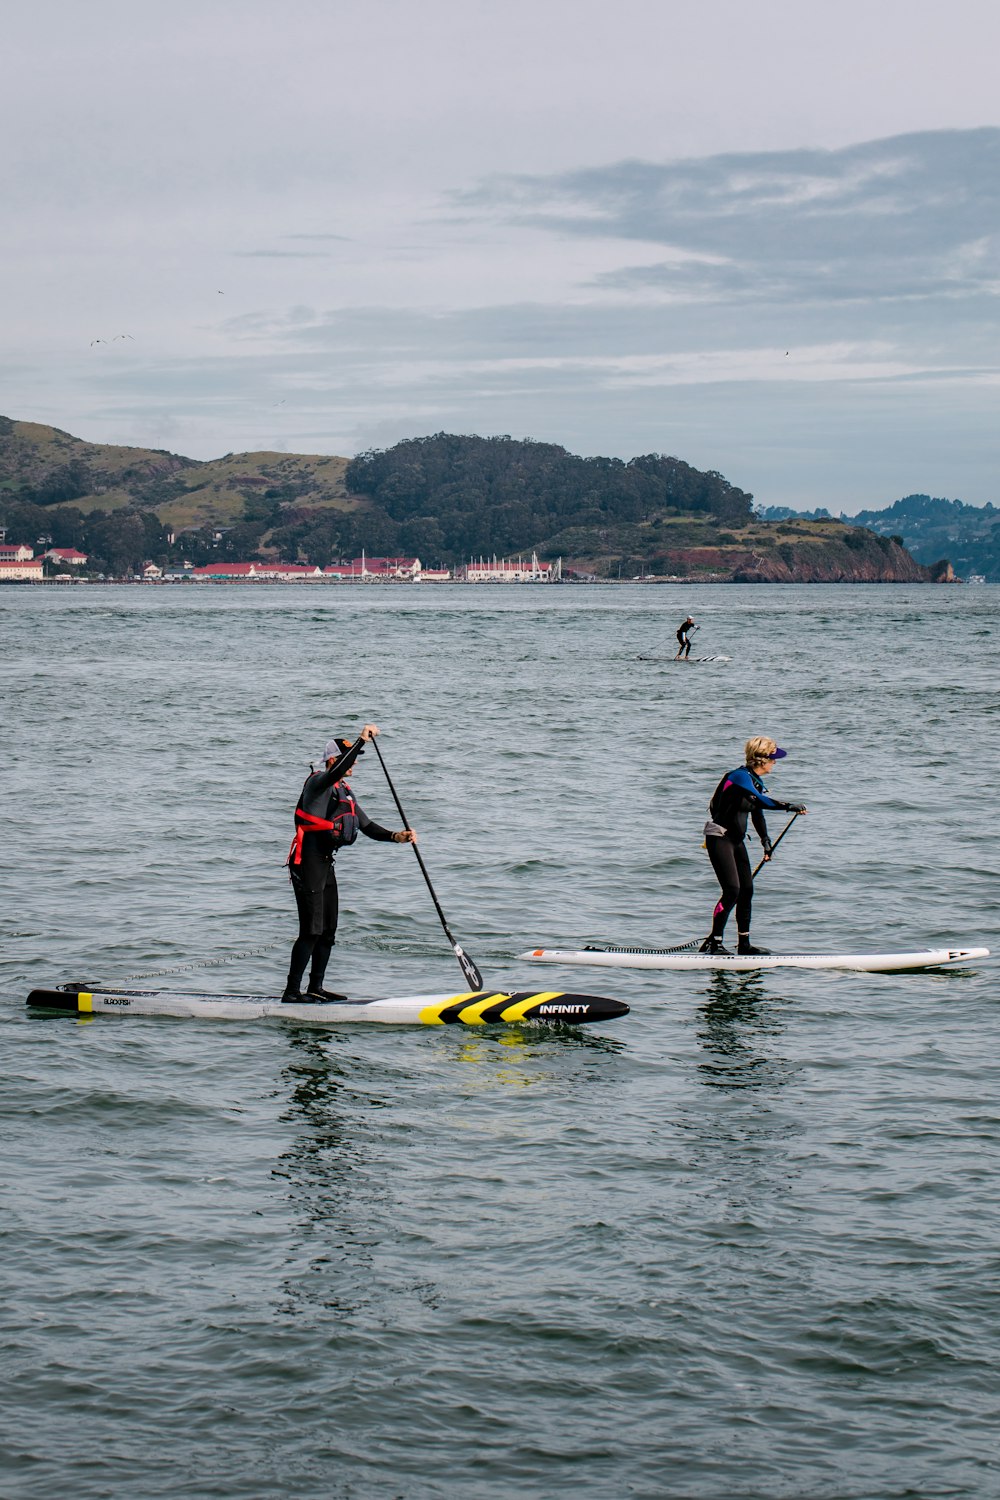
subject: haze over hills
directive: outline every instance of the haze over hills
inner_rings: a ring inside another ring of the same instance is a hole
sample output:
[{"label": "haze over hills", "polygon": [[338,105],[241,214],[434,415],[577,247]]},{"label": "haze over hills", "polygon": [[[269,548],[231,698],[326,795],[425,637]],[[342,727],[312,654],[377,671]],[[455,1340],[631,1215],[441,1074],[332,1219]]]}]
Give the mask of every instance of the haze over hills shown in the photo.
[{"label": "haze over hills", "polygon": [[90,443],[52,427],[0,417],[0,523],[14,542],[50,536],[56,546],[78,546],[111,574],[129,571],[149,559],[161,564],[282,557],[324,564],[360,553],[418,555],[424,563],[454,565],[475,556],[536,551],[543,558],[562,557],[567,568],[599,576],[651,576],[728,581],[926,581],[931,575],[893,537],[824,517],[760,520],[751,497],[714,471],[699,471],[680,459],[653,453],[628,460],[580,457],[553,443],[438,433],[353,458],[268,452],[232,454],[206,462],[163,451]]}]

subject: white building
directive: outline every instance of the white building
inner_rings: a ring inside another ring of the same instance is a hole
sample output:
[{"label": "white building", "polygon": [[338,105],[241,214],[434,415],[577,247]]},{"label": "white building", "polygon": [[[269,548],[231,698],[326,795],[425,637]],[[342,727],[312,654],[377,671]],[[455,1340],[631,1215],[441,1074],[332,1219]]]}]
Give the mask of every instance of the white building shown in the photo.
[{"label": "white building", "polygon": [[470,561],[461,572],[466,582],[548,582],[561,575],[561,561],[555,565],[539,562],[537,554],[533,552],[529,563],[522,558],[516,560],[498,559],[494,556],[490,561],[480,558],[478,562]]},{"label": "white building", "polygon": [[32,559],[29,551],[29,558],[7,561],[0,559],[0,583],[4,582],[43,581],[43,575],[44,563],[42,558]]},{"label": "white building", "polygon": [[196,581],[297,582],[319,580],[323,579],[323,571],[316,565],[259,562],[239,563],[207,564],[193,569],[188,576]]},{"label": "white building", "polygon": [[419,581],[422,571],[421,559],[414,557],[370,557],[363,551],[361,556],[348,563],[329,566],[324,572],[345,579],[357,579],[377,581]]}]

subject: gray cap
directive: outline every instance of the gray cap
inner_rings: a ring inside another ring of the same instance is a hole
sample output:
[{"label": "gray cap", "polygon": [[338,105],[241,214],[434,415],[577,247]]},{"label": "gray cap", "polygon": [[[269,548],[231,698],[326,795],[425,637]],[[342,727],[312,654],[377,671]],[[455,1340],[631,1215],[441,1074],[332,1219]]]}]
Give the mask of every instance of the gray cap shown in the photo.
[{"label": "gray cap", "polygon": [[[338,759],[350,749],[355,741],[342,737],[337,737],[327,741],[323,754],[323,762]],[[359,755],[364,754],[364,749],[359,750]]]}]

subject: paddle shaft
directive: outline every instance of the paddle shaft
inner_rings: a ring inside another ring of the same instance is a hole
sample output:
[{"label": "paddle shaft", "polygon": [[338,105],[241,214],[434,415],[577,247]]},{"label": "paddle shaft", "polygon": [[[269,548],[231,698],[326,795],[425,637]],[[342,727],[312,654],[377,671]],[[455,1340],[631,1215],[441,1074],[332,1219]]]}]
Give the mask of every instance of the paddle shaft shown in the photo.
[{"label": "paddle shaft", "polygon": [[752,877],[755,877],[772,856],[774,851],[785,835],[790,829],[799,815],[796,811],[778,836],[774,841],[771,847],[771,856],[766,857],[761,859],[752,872]]},{"label": "paddle shaft", "polygon": [[[465,953],[449,929],[448,925],[417,844],[411,845],[443,929],[471,989],[478,990],[483,989],[483,979],[477,967]],[[400,817],[407,831],[412,830],[376,741],[373,737],[369,742],[375,750]]]}]

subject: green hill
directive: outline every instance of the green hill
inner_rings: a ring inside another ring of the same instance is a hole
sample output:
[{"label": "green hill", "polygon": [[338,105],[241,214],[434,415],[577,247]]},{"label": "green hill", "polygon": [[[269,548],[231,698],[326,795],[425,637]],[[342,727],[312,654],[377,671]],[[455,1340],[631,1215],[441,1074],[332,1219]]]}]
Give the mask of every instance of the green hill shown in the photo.
[{"label": "green hill", "polygon": [[132,572],[145,559],[168,563],[279,557],[325,563],[361,553],[419,555],[425,564],[458,564],[472,557],[531,552],[587,574],[751,581],[918,581],[929,576],[896,541],[825,518],[763,522],[753,514],[753,498],[717,473],[700,471],[677,458],[652,453],[627,460],[575,456],[558,445],[501,437],[437,434],[348,458],[266,452],[231,454],[205,463],[161,450],[89,443],[49,426],[0,418],[0,521],[11,540],[81,547],[99,572]]},{"label": "green hill", "polygon": [[899,535],[918,561],[928,564],[947,556],[960,576],[980,575],[990,581],[1000,581],[1000,510],[990,503],[977,507],[960,501],[921,495],[909,495],[882,510],[866,510],[852,518],[854,524],[885,535]]},{"label": "green hill", "polygon": [[234,524],[244,519],[246,505],[270,490],[281,504],[301,503],[314,508],[352,508],[342,482],[349,460],[334,456],[266,452],[233,454],[205,462],[158,450],[89,443],[52,427],[0,417],[0,491],[43,506],[72,505],[83,510],[109,512],[128,506],[154,511],[160,520],[176,530]]}]

